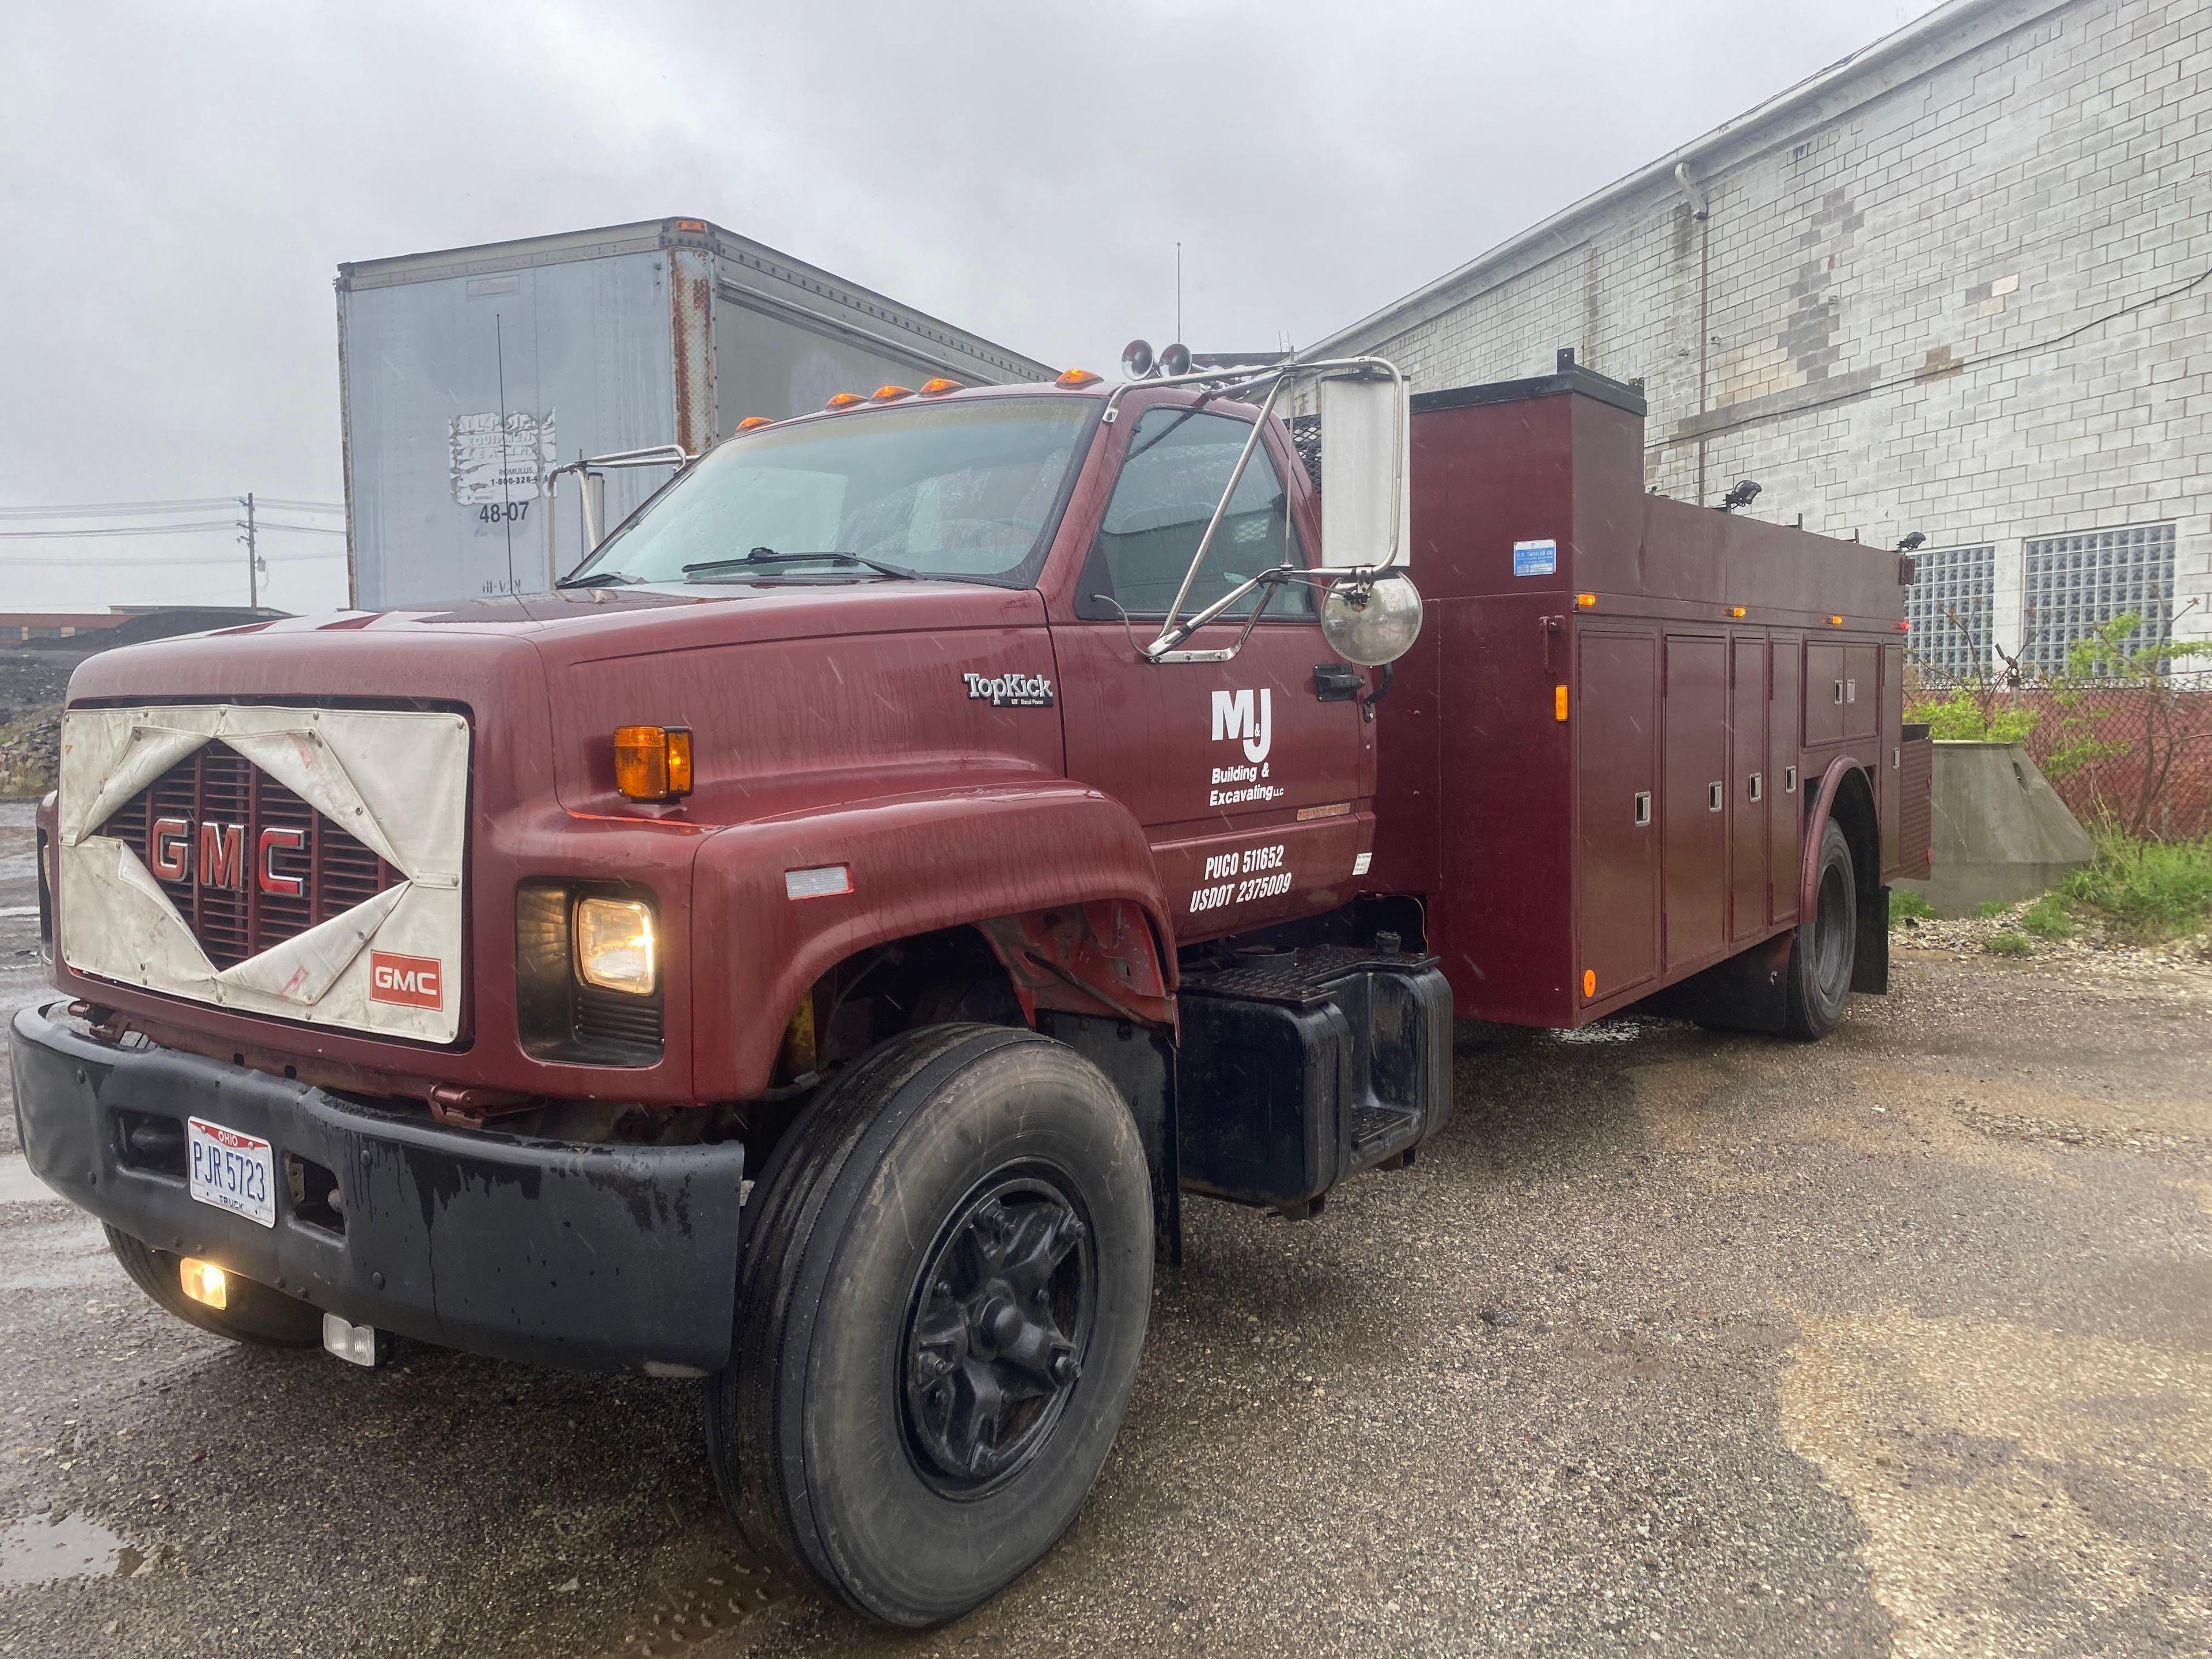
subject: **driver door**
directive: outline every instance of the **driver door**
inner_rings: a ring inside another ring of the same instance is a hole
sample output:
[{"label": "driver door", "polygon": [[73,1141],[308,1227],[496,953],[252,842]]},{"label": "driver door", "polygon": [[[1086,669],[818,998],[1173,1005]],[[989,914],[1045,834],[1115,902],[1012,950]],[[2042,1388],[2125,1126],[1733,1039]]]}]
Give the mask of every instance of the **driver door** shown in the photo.
[{"label": "driver door", "polygon": [[[1069,775],[1122,800],[1144,827],[1182,943],[1337,908],[1355,892],[1372,846],[1373,726],[1362,717],[1368,677],[1334,657],[1320,631],[1316,590],[1302,582],[1280,586],[1240,653],[1226,663],[1151,663],[1131,646],[1156,638],[1250,430],[1248,418],[1160,403],[1123,416],[1125,453],[1073,598],[1074,622],[1055,624]],[[1278,428],[1254,455],[1179,614],[1188,617],[1271,564],[1309,565],[1311,495]],[[1233,647],[1257,596],[1183,642],[1186,649]]]}]

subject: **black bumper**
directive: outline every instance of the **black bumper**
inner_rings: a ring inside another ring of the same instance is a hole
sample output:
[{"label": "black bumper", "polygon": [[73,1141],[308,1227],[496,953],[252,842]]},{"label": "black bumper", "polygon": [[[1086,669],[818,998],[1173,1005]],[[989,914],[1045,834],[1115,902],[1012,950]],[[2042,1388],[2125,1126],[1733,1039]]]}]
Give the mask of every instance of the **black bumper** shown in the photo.
[{"label": "black bumper", "polygon": [[[586,1146],[471,1133],[366,1106],[302,1084],[162,1048],[118,1048],[100,1040],[56,1006],[18,1012],[12,1025],[12,1060],[19,1132],[29,1167],[53,1189],[116,1228],[160,1249],[200,1256],[354,1322],[444,1346],[505,1358],[586,1369],[720,1370],[729,1356],[739,1234],[743,1147]],[[183,1175],[151,1168],[125,1128],[194,1115],[270,1141],[278,1169],[273,1229],[191,1200]],[[343,1198],[336,1211],[292,1204],[285,1176],[287,1153],[332,1173]]]}]

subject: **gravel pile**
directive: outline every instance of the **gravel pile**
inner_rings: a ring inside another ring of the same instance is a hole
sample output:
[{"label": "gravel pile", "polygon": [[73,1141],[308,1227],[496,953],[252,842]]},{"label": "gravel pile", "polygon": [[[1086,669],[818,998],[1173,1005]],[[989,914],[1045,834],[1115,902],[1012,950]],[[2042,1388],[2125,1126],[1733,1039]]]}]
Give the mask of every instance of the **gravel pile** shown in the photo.
[{"label": "gravel pile", "polygon": [[2116,971],[2164,972],[2176,968],[2212,974],[2212,933],[2148,945],[2116,937],[2094,919],[2075,917],[2078,932],[2064,939],[2046,939],[2026,932],[2021,922],[2035,900],[2022,900],[1994,916],[1956,919],[1901,919],[1893,922],[1892,943],[1899,947],[1946,951],[1957,956],[1989,955],[2095,965]]}]

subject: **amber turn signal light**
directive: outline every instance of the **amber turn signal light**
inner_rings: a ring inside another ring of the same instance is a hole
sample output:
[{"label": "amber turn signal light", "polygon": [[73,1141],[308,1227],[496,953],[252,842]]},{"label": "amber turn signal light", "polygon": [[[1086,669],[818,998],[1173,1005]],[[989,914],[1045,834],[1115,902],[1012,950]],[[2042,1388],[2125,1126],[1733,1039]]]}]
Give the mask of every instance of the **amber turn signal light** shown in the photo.
[{"label": "amber turn signal light", "polygon": [[1578,608],[1587,610],[1595,608],[1597,604],[1597,595],[1594,592],[1582,592],[1576,595],[1576,602]]},{"label": "amber turn signal light", "polygon": [[624,797],[638,801],[662,801],[689,795],[693,786],[691,730],[682,726],[631,726],[617,728],[614,740],[617,787]]},{"label": "amber turn signal light", "polygon": [[825,409],[831,410],[844,409],[867,401],[858,394],[847,392],[840,392],[830,398],[824,405]]},{"label": "amber turn signal light", "polygon": [[1569,687],[1565,684],[1558,684],[1554,689],[1554,720],[1564,722],[1569,719]]},{"label": "amber turn signal light", "polygon": [[962,383],[948,379],[940,377],[928,380],[919,389],[921,396],[934,396],[962,389]]},{"label": "amber turn signal light", "polygon": [[738,422],[735,429],[740,432],[748,431],[775,423],[769,417],[755,416],[746,417]]},{"label": "amber turn signal light", "polygon": [[1101,378],[1098,374],[1079,368],[1070,368],[1057,376],[1054,385],[1065,388],[1075,388],[1098,382]]},{"label": "amber turn signal light", "polygon": [[1840,627],[1844,625],[1845,618],[1841,615],[1832,615],[1828,618],[1832,626]]},{"label": "amber turn signal light", "polygon": [[1739,619],[1744,618],[1747,615],[1747,608],[1741,605],[1729,607],[1728,614],[1730,617]]}]

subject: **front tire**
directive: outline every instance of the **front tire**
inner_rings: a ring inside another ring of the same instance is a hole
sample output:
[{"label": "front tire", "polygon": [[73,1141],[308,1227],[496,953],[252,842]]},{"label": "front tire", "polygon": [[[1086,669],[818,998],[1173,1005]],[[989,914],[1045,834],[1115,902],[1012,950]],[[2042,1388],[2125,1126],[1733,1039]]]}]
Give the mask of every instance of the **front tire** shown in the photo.
[{"label": "front tire", "polygon": [[880,1044],[831,1086],[792,1127],[750,1203],[730,1367],[707,1382],[707,1441],[718,1487],[747,1540],[770,1563],[872,1619],[916,1628],[959,1616],[1005,1587],[1044,1554],[1073,1520],[1103,1463],[1127,1407],[1149,1314],[1153,1209],[1146,1155],[1126,1104],[1098,1069],[1065,1047],[1028,1030],[963,1024],[915,1030]]},{"label": "front tire", "polygon": [[177,1317],[200,1328],[235,1341],[278,1347],[315,1346],[321,1341],[322,1314],[316,1309],[265,1285],[230,1274],[228,1306],[219,1311],[185,1297],[180,1283],[179,1255],[154,1249],[135,1237],[102,1224],[112,1252],[133,1281],[155,1302]]},{"label": "front tire", "polygon": [[1841,1019],[1849,997],[1856,946],[1858,906],[1854,864],[1846,836],[1832,818],[1824,826],[1813,915],[1801,920],[1792,947],[1787,983],[1787,1029],[1790,1035],[1808,1041],[1821,1038]]}]

